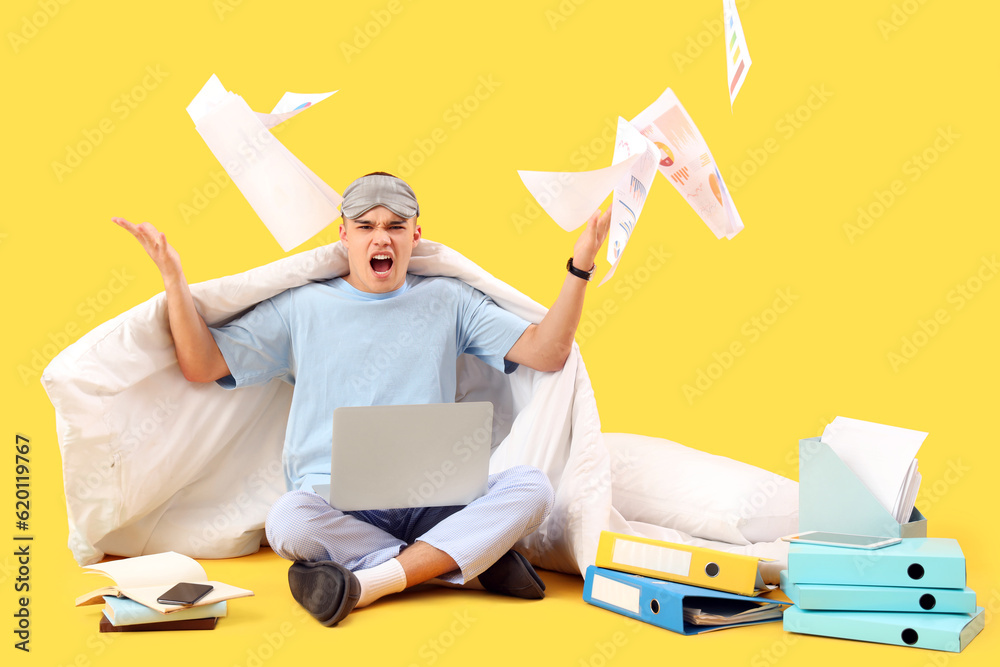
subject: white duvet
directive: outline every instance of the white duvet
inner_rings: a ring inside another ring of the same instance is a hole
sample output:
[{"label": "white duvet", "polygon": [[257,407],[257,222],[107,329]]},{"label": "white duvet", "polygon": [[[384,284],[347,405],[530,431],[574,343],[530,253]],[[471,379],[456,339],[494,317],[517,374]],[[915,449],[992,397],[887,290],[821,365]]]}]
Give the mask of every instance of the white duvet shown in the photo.
[{"label": "white duvet", "polygon": [[[224,558],[252,553],[260,547],[267,508],[285,490],[280,458],[292,387],[276,379],[262,385],[227,392],[213,383],[189,383],[179,371],[167,322],[163,292],[89,332],[55,358],[44,371],[41,380],[55,408],[69,523],[69,546],[80,565],[94,563],[107,554],[130,556],[173,550],[198,558]],[[657,439],[618,434],[602,435],[594,393],[576,344],[563,370],[547,374],[524,367],[507,376],[464,354],[460,361],[456,400],[491,400],[496,408],[491,473],[522,463],[538,467],[548,475],[556,491],[554,509],[541,527],[518,546],[535,565],[576,574],[594,562],[600,531],[606,529],[783,559],[784,548],[774,539],[797,528],[797,484],[757,468]],[[220,324],[285,289],[347,273],[347,254],[338,243],[291,256],[243,273],[190,286],[200,312],[210,325]],[[528,320],[538,323],[547,310],[446,246],[423,239],[413,252],[410,273],[457,277],[492,297],[499,305]]]}]

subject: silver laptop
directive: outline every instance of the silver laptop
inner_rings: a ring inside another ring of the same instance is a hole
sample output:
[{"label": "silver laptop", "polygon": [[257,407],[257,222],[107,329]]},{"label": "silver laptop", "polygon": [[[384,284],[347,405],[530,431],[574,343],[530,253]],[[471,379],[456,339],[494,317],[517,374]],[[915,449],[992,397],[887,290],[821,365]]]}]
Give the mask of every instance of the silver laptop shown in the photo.
[{"label": "silver laptop", "polygon": [[465,505],[486,493],[492,437],[493,405],[489,402],[468,402],[464,403],[358,407],[342,407],[334,410],[330,485],[315,485],[314,491],[325,497],[333,507],[342,510],[360,510]]}]

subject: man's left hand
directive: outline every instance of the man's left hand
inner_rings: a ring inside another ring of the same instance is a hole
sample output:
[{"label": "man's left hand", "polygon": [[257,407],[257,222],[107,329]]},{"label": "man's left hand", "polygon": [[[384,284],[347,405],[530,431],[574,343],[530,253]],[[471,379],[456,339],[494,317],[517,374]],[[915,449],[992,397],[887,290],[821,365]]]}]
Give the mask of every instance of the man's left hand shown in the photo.
[{"label": "man's left hand", "polygon": [[594,265],[596,256],[608,235],[611,216],[611,207],[607,211],[603,212],[599,209],[594,212],[587,221],[585,229],[576,242],[573,255],[573,266],[583,271],[590,271]]}]

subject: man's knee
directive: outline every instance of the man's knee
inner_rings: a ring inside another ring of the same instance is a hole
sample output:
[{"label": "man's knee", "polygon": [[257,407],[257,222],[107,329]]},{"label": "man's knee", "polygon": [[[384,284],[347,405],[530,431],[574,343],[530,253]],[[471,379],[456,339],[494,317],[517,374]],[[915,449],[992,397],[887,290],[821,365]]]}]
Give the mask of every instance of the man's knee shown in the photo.
[{"label": "man's knee", "polygon": [[554,490],[546,474],[539,469],[528,465],[519,465],[507,470],[516,481],[515,484],[525,497],[525,501],[539,513],[539,523],[546,518],[551,511],[554,500]]},{"label": "man's knee", "polygon": [[305,491],[297,490],[286,493],[278,498],[269,509],[265,522],[265,533],[269,544],[273,551],[284,558],[297,559],[302,546],[295,531],[296,526],[301,526],[304,518],[315,515],[318,508],[317,500],[321,500],[317,495]]}]

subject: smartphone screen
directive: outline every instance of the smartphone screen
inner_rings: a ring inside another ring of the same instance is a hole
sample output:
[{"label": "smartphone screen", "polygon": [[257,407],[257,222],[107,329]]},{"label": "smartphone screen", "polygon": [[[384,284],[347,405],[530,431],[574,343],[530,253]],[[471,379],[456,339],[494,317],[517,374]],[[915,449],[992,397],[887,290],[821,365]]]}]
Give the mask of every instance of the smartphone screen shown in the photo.
[{"label": "smartphone screen", "polygon": [[195,603],[213,590],[213,585],[183,582],[177,584],[160,596],[157,600],[158,603],[172,605],[191,605]]},{"label": "smartphone screen", "polygon": [[892,538],[812,531],[783,538],[790,542],[868,549],[879,548],[900,542],[901,538]]}]

